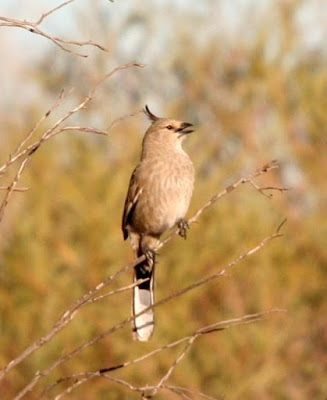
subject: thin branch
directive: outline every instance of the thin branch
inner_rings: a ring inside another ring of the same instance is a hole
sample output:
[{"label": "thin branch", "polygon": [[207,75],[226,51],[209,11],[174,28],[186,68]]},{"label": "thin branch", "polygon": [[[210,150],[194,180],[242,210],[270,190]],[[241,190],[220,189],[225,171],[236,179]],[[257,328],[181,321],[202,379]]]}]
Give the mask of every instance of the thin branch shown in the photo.
[{"label": "thin branch", "polygon": [[28,158],[27,158],[25,159],[24,159],[19,168],[11,184],[8,188],[0,207],[0,224],[3,218],[5,209],[16,186],[18,182],[28,160]]},{"label": "thin branch", "polygon": [[184,358],[191,348],[194,342],[201,334],[200,333],[192,336],[187,342],[183,350],[180,354],[175,360],[170,367],[167,372],[160,380],[156,386],[152,389],[151,397],[155,396],[157,394],[158,390],[162,388],[162,387],[169,378],[176,367],[182,360]]},{"label": "thin branch", "polygon": [[[190,394],[198,396],[206,400],[218,400],[201,392],[188,389],[188,388],[181,387],[169,385],[165,385],[162,387],[178,394],[182,395],[182,396],[186,394],[184,393],[190,393]],[[188,397],[184,397],[192,400],[191,398],[187,396]]]},{"label": "thin branch", "polygon": [[251,174],[244,178],[240,178],[239,180],[225,188],[225,189],[216,195],[211,198],[203,207],[199,209],[195,215],[189,220],[189,223],[192,223],[196,221],[202,213],[214,203],[222,197],[234,190],[240,185],[252,182],[254,178],[258,177],[270,171],[271,170],[279,168],[279,166],[276,160],[273,160]]},{"label": "thin branch", "polygon": [[[262,175],[274,169],[280,168],[276,160],[273,160],[246,177],[241,178],[232,184],[230,185],[220,192],[216,194],[201,207],[188,221],[189,225],[190,225],[196,222],[204,211],[205,211],[209,208],[220,199],[234,190],[241,185],[244,184],[253,182],[253,179]],[[179,229],[174,229],[157,247],[157,251],[168,242],[170,241],[172,237],[179,234]]]},{"label": "thin branch", "polygon": [[175,387],[167,385],[165,385],[164,388],[178,395],[179,395],[179,397],[185,400],[193,400],[193,397],[190,397],[180,389],[178,389]]},{"label": "thin branch", "polygon": [[85,294],[72,305],[59,319],[53,326],[51,330],[45,335],[40,338],[28,347],[20,354],[8,364],[0,371],[0,380],[12,369],[19,364],[30,355],[38,349],[47,343],[58,333],[65,328],[68,323],[73,319],[76,314],[77,310],[89,301],[93,296],[110,283],[125,271],[130,269],[137,265],[137,261],[132,263],[125,266],[115,273],[109,276],[106,280],[102,282],[95,288]]},{"label": "thin branch", "polygon": [[34,22],[33,21],[19,20],[6,17],[0,17],[0,26],[20,28],[32,33],[42,36],[52,42],[63,51],[70,53],[77,56],[84,57],[88,57],[88,54],[79,53],[73,50],[66,46],[67,45],[80,46],[78,47],[88,46],[92,46],[97,48],[108,53],[108,49],[98,43],[91,41],[79,41],[69,40],[57,37],[49,34],[40,28],[39,25],[48,17],[53,14],[60,9],[74,2],[76,0],[69,0],[62,3],[50,10],[41,14],[40,18]]},{"label": "thin branch", "polygon": [[104,294],[88,300],[84,305],[91,304],[116,294],[124,292],[133,288],[147,281],[149,281],[149,278],[144,278],[146,279],[140,279],[131,284],[114,290],[106,293]]},{"label": "thin branch", "polygon": [[[58,108],[61,103],[65,98],[65,93],[64,89],[62,89],[57,100],[53,105],[41,118],[30,132],[26,137],[19,145],[13,154],[15,155],[19,153],[25,145],[31,138],[39,127],[44,121],[44,120],[48,118],[55,109]],[[72,91],[73,90],[70,90],[67,95],[68,96]]]},{"label": "thin branch", "polygon": [[[283,235],[275,233],[264,238],[258,245],[242,254],[228,264],[219,272],[206,277],[158,301],[146,308],[141,312],[124,320],[97,336],[77,347],[72,351],[64,355],[58,359],[42,372],[38,371],[33,378],[18,394],[13,400],[18,400],[24,397],[37,384],[41,377],[44,377],[48,375],[60,365],[66,362],[92,345],[93,345],[109,335],[120,329],[147,311],[166,303],[171,300],[181,296],[194,289],[218,278],[225,275],[227,271],[244,259],[258,251],[270,241]],[[6,366],[0,376],[1,378],[8,370],[13,368],[13,362],[17,365],[20,362],[28,355],[25,350],[19,357]],[[47,336],[48,341],[69,322],[64,319],[63,323],[59,323],[54,331],[54,327]],[[146,257],[142,256],[135,260],[134,263],[128,265],[118,272],[125,271],[138,263]],[[29,354],[40,348],[40,344],[37,341],[34,345],[30,346]],[[65,313],[63,317],[67,314],[69,318],[73,318],[75,311],[81,306],[79,305],[74,311],[71,309]],[[97,286],[103,288],[103,282]],[[89,298],[89,293],[83,297],[85,298]],[[45,343],[41,342],[41,346]],[[92,291],[95,293],[96,289]]]},{"label": "thin branch", "polygon": [[278,191],[282,193],[289,190],[289,188],[281,187],[268,186],[266,187],[260,187],[252,180],[250,180],[249,183],[257,190],[263,195],[269,198],[272,198],[274,194],[270,193],[266,193],[266,191]]},{"label": "thin branch", "polygon": [[[66,381],[73,380],[73,383],[55,398],[57,400],[70,393],[73,389],[91,379],[98,377],[103,377],[110,378],[114,381],[130,388],[131,390],[143,392],[144,398],[150,398],[154,396],[160,388],[164,388],[168,389],[169,387],[164,383],[167,381],[174,369],[184,357],[196,339],[203,335],[225,330],[235,326],[248,324],[264,320],[269,314],[280,312],[285,312],[285,310],[273,309],[269,311],[245,315],[241,317],[217,322],[198,329],[191,334],[147,353],[145,355],[116,366],[105,368],[95,372],[83,372],[64,377],[59,378],[51,385],[45,388],[39,399],[44,398],[45,394],[50,392],[54,387]],[[164,376],[157,385],[141,387],[136,387],[124,381],[112,378],[108,373],[118,369],[124,368],[128,366],[134,365],[163,351],[175,347],[187,341],[187,343],[182,352],[172,364]],[[210,397],[198,392],[196,393],[205,398],[211,399]],[[192,392],[191,390],[185,389],[187,391]]]},{"label": "thin branch", "polygon": [[41,14],[40,18],[38,20],[34,22],[34,25],[40,25],[46,17],[47,17],[53,13],[67,5],[72,3],[77,0],[68,0],[62,3],[50,10]]},{"label": "thin branch", "polygon": [[[121,274],[131,269],[136,265],[145,259],[145,256],[141,256],[133,262],[122,268],[114,274],[109,276],[109,277],[79,299],[63,314],[48,333],[33,343],[14,359],[0,370],[0,382],[8,372],[41,347],[47,343],[59,332],[66,327],[69,322],[73,319],[77,311],[86,303],[90,301],[97,293],[108,285]],[[202,207],[191,219],[192,222],[196,221],[203,211],[213,205],[215,201],[216,201],[225,194],[229,192],[226,188],[225,190],[217,194]],[[204,281],[213,279],[221,275],[221,273],[217,273],[213,277],[205,278]],[[163,243],[161,247],[167,243],[175,235],[170,235]],[[239,179],[233,186],[235,189],[238,185]],[[266,241],[271,240],[272,236],[264,239]],[[123,325],[133,320],[130,319],[123,323]],[[194,284],[195,287],[199,286],[204,283]],[[261,244],[261,248],[267,242]],[[267,168],[265,172],[270,171]],[[264,170],[264,167],[260,170]],[[243,180],[248,178],[242,178]]]},{"label": "thin branch", "polygon": [[157,394],[158,390],[162,388],[165,384],[169,378],[176,367],[190,350],[193,344],[201,335],[208,334],[221,331],[229,328],[236,325],[242,325],[251,323],[263,320],[264,317],[273,312],[285,312],[285,310],[274,309],[267,312],[246,315],[242,317],[220,322],[215,323],[204,327],[199,329],[192,334],[188,337],[187,342],[184,348],[180,354],[171,365],[167,372],[160,380],[157,384],[151,388],[151,392],[148,393],[148,397],[149,399],[153,397]]},{"label": "thin branch", "polygon": [[[136,62],[129,62],[131,63],[121,64],[113,69],[96,83],[90,90],[87,96],[76,106],[70,110],[63,116],[56,121],[51,127],[44,132],[40,139],[24,148],[23,150],[21,145],[18,148],[6,163],[0,167],[0,175],[6,171],[11,164],[22,158],[34,153],[43,143],[62,132],[66,130],[77,130],[77,127],[61,127],[62,123],[69,119],[70,117],[86,107],[88,103],[92,100],[96,91],[102,83],[118,71],[136,66],[137,67],[142,67],[145,65],[137,62]],[[64,97],[62,93],[57,102],[42,118],[37,124],[37,127],[49,114],[52,110],[58,106]],[[100,131],[95,128],[79,127],[78,130],[83,131],[83,128],[86,132],[88,129],[94,133],[99,133]],[[27,138],[29,139],[37,128],[34,128],[24,141],[26,143]],[[118,117],[117,122],[125,117]],[[108,134],[109,129],[105,133],[102,130],[102,134]],[[114,120],[109,128],[110,128],[114,125],[115,121]]]},{"label": "thin branch", "polygon": [[[62,90],[57,100],[56,101],[50,108],[40,119],[35,125],[32,129],[27,135],[20,143],[18,146],[10,156],[8,161],[2,166],[0,168],[0,176],[4,174],[4,173],[8,168],[16,159],[20,158],[20,156],[22,149],[26,144],[32,137],[37,130],[44,121],[44,120],[48,118],[51,113],[59,106],[66,96],[64,90]],[[71,92],[70,90],[68,94],[72,93]]]},{"label": "thin branch", "polygon": [[60,128],[60,132],[67,131],[77,131],[91,133],[103,135],[107,136],[108,135],[110,130],[118,123],[126,119],[136,115],[144,111],[142,110],[138,110],[134,112],[129,114],[118,117],[111,122],[107,129],[108,130],[101,130],[93,127],[77,126],[66,126],[62,128]]},{"label": "thin branch", "polygon": [[58,131],[57,134],[66,131],[77,131],[81,132],[92,133],[107,136],[108,134],[108,132],[93,127],[77,126],[65,126]]},{"label": "thin branch", "polygon": [[[64,91],[61,92],[59,97],[55,103],[42,117],[19,145],[6,163],[0,167],[0,176],[15,162],[23,158],[24,159],[11,185],[8,187],[7,192],[0,207],[0,223],[3,217],[4,212],[13,191],[14,191],[28,158],[38,150],[43,143],[62,132],[70,130],[75,130],[98,134],[102,134],[107,135],[109,131],[114,125],[117,122],[128,116],[119,117],[113,121],[106,132],[95,128],[76,126],[66,126],[62,127],[61,124],[79,111],[85,108],[87,104],[91,101],[96,91],[103,82],[118,71],[135,66],[140,67],[144,65],[136,62],[131,62],[117,66],[113,69],[96,83],[90,90],[87,96],[75,107],[67,112],[64,116],[60,118],[48,129],[44,132],[40,139],[24,148],[27,143],[32,137],[41,124],[51,113],[55,109],[59,106],[65,97],[64,95]],[[0,371],[0,381],[2,376]]]},{"label": "thin branch", "polygon": [[287,218],[285,218],[280,224],[277,229],[276,231],[278,234],[281,230],[281,229],[287,221]]},{"label": "thin branch", "polygon": [[[29,190],[29,188],[27,187],[16,187],[12,189],[12,191],[17,192],[24,192]],[[0,186],[0,190],[10,190],[10,186]]]},{"label": "thin branch", "polygon": [[[134,116],[138,114],[143,113],[143,110],[138,110],[131,113],[132,114],[124,115],[113,120],[110,124],[107,129],[107,131],[111,130],[117,123],[121,122],[130,117]],[[141,66],[146,66],[144,65],[143,65]]]},{"label": "thin branch", "polygon": [[[253,254],[264,246],[270,241],[282,235],[277,232],[272,235],[265,237],[257,246],[243,254],[226,266],[219,272],[202,279],[175,293],[159,301],[152,306],[145,309],[140,313],[121,322],[100,335],[78,347],[74,351],[63,356],[41,373],[37,373],[32,380],[17,396],[16,400],[22,398],[37,383],[41,376],[47,375],[60,364],[68,360],[91,345],[124,326],[143,313],[185,293],[210,281],[218,278],[226,274],[226,271],[238,263],[245,258]],[[129,270],[145,259],[145,256],[141,256],[115,273],[99,284],[93,289],[84,295],[71,306],[62,316],[48,333],[27,348],[0,371],[0,381],[12,369],[37,350],[48,342],[70,322],[74,317],[76,313],[84,304],[89,303],[92,298],[101,290],[110,284],[116,277]],[[210,200],[189,220],[193,223],[200,216],[203,211],[211,206],[221,197],[225,194],[230,192],[231,190],[226,189],[216,195]],[[265,166],[259,170],[256,174],[262,174],[272,169]],[[247,181],[249,177],[241,179],[231,186],[235,189],[241,182]],[[161,247],[171,240],[174,235],[170,235],[161,245]]]}]

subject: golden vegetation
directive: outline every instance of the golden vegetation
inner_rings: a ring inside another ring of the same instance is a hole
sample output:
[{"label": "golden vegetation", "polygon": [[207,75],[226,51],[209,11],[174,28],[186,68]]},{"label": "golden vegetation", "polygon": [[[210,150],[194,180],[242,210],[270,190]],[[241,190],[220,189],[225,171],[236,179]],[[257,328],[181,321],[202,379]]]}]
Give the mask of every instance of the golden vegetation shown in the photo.
[{"label": "golden vegetation", "polygon": [[[326,281],[327,195],[326,174],[327,74],[325,53],[304,48],[295,23],[302,2],[279,3],[269,8],[251,37],[237,35],[227,43],[217,34],[207,35],[207,41],[195,40],[195,36],[205,32],[205,18],[197,19],[196,32],[191,18],[183,28],[176,27],[174,42],[169,50],[163,45],[157,65],[153,59],[145,69],[123,71],[111,78],[79,121],[106,126],[116,117],[133,112],[154,98],[154,110],[159,114],[195,121],[199,128],[185,144],[197,169],[197,183],[191,213],[218,191],[271,159],[279,159],[281,169],[258,179],[259,184],[291,187],[286,194],[275,193],[270,200],[247,185],[229,194],[201,217],[200,223],[192,226],[186,241],[176,238],[161,250],[157,273],[157,299],[161,298],[215,271],[272,232],[284,217],[288,218],[284,237],[243,262],[225,278],[191,292],[156,309],[156,334],[150,344],[133,343],[129,326],[106,338],[58,368],[46,383],[75,372],[96,370],[128,360],[185,335],[206,324],[276,307],[288,309],[287,315],[269,317],[266,322],[236,328],[200,338],[170,379],[173,384],[204,392],[215,398],[242,399],[325,399],[327,390],[326,369],[327,323]],[[148,125],[141,113],[116,125],[108,137],[67,132],[50,141],[34,154],[20,181],[21,185],[30,187],[29,192],[13,194],[0,227],[0,307],[1,311],[0,364],[5,364],[48,330],[62,313],[80,296],[131,260],[132,254],[120,231],[120,218],[129,177],[139,155],[141,135]],[[6,145],[2,145],[1,164],[5,163],[9,153],[35,123],[64,86],[77,85],[76,101],[107,67],[109,55],[94,57],[92,66],[58,50],[55,57],[45,57],[27,78],[43,93],[18,112],[29,117],[17,127],[13,120],[3,117]],[[10,398],[33,377],[35,371],[44,369],[57,358],[127,317],[130,312],[130,291],[86,307],[59,336],[10,372],[0,388]],[[140,385],[156,382],[171,364],[175,353],[167,351],[136,366],[127,367],[119,376]],[[110,382],[98,378],[72,392],[71,399],[132,399],[140,396]],[[138,9],[140,27],[148,27],[151,15]],[[125,274],[112,285],[117,288],[132,281],[130,274]],[[115,47],[120,31],[110,38],[109,47]],[[145,43],[144,58],[150,58],[151,44]],[[166,391],[157,398],[173,399],[178,397]],[[118,60],[124,56],[116,47],[113,56]],[[5,185],[10,181],[10,174],[2,178]],[[135,23],[132,10],[129,23]],[[55,64],[54,73],[48,66]]]}]

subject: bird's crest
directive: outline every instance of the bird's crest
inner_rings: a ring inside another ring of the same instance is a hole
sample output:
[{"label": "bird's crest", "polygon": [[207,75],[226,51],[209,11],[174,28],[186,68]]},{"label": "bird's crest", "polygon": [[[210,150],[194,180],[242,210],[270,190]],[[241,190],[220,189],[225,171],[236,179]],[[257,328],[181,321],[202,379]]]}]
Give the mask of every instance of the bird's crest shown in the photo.
[{"label": "bird's crest", "polygon": [[144,109],[145,110],[143,110],[147,117],[153,122],[157,121],[160,118],[156,116],[150,111],[148,106],[146,104]]}]

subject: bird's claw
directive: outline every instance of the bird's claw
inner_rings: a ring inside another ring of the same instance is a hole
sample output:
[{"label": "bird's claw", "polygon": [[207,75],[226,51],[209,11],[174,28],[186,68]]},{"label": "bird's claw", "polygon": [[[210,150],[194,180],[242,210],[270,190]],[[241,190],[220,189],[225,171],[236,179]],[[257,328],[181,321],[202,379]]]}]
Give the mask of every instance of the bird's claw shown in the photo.
[{"label": "bird's claw", "polygon": [[186,239],[187,235],[187,229],[191,228],[187,220],[185,219],[181,219],[177,224],[179,230],[178,234],[183,238]]},{"label": "bird's claw", "polygon": [[150,249],[146,249],[144,252],[144,254],[146,258],[147,263],[143,267],[147,272],[151,271],[156,261],[156,253],[154,250]]}]

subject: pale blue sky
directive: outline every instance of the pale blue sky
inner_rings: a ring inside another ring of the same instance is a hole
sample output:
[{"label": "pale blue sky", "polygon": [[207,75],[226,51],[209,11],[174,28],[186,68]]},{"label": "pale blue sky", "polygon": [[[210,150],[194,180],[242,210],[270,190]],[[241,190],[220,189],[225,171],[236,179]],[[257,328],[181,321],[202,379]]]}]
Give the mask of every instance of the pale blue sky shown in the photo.
[{"label": "pale blue sky", "polygon": [[[174,23],[185,27],[189,40],[202,41],[210,34],[219,35],[226,42],[246,38],[256,34],[254,26],[261,23],[261,17],[276,0],[218,0],[117,0],[113,3],[107,0],[78,0],[60,10],[44,21],[41,28],[47,31],[70,39],[102,41],[109,36],[110,41],[110,32],[120,32],[112,48],[111,59],[115,60],[119,48],[119,56],[128,61],[136,58],[140,61],[150,64],[156,63],[159,56],[164,60],[161,51],[169,51],[169,43],[174,42]],[[29,96],[24,94],[22,99],[17,98],[17,93],[23,85],[26,90],[28,83],[24,80],[24,70],[33,66],[40,57],[44,57],[46,49],[54,50],[55,46],[46,39],[20,29],[0,27],[0,53],[2,61],[0,65],[5,100],[9,101],[12,95],[16,102],[23,101]],[[326,49],[327,25],[324,20],[327,13],[327,2],[323,0],[309,0],[304,2],[296,16],[296,29],[303,48],[308,47],[319,50]],[[20,19],[35,20],[39,18],[40,14],[61,3],[61,1],[27,0],[0,0],[0,15]],[[148,14],[152,29],[146,30],[125,22],[131,11]],[[100,22],[97,27],[82,23],[88,20]],[[101,6],[101,14],[92,15],[96,8],[91,5]],[[200,31],[195,21],[196,17],[202,21]],[[153,35],[149,39],[149,32]]]}]

